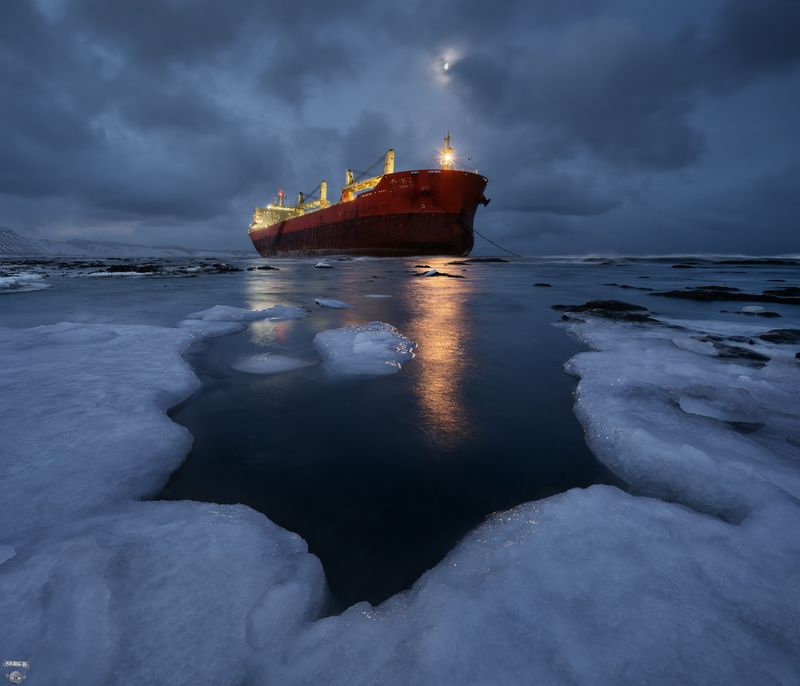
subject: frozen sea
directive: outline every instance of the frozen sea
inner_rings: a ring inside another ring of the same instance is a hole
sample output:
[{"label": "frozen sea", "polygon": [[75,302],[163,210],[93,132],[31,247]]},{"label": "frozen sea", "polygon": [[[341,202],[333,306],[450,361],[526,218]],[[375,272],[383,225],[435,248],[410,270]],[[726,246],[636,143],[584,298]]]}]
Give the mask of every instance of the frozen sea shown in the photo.
[{"label": "frozen sea", "polygon": [[28,660],[27,683],[63,684],[463,684],[795,684],[800,679],[800,259],[667,258],[508,258],[494,263],[446,258],[282,260],[4,260],[0,262],[0,438],[5,496],[0,503],[0,659]]}]

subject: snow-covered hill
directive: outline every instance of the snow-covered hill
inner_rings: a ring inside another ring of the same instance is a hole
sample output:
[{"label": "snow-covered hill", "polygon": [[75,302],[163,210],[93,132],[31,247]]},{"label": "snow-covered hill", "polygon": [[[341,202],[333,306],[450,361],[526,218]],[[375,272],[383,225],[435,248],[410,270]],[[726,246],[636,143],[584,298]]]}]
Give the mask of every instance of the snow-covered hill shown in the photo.
[{"label": "snow-covered hill", "polygon": [[37,240],[24,237],[8,228],[0,227],[0,255],[27,256],[66,256],[102,258],[107,257],[184,257],[213,256],[225,254],[237,254],[248,255],[248,251],[220,251],[198,250],[176,246],[155,247],[107,241],[73,240],[65,241]]}]

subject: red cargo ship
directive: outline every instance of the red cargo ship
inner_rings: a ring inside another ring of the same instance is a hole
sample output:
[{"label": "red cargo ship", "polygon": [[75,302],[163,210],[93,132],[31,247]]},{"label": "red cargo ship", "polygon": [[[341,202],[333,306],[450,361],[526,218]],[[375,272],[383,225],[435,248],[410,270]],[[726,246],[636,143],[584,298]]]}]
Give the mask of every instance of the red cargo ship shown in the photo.
[{"label": "red cargo ship", "polygon": [[463,256],[469,253],[473,245],[473,221],[478,204],[488,205],[489,201],[483,194],[488,179],[474,172],[455,169],[455,157],[448,134],[440,154],[440,168],[394,172],[394,151],[389,149],[384,158],[384,174],[357,181],[352,170],[347,170],[346,181],[338,203],[327,202],[327,184],[324,180],[319,187],[319,197],[312,200],[300,193],[296,206],[284,206],[282,191],[277,204],[255,209],[248,235],[261,256],[304,256],[340,254],[382,256],[443,255]]}]

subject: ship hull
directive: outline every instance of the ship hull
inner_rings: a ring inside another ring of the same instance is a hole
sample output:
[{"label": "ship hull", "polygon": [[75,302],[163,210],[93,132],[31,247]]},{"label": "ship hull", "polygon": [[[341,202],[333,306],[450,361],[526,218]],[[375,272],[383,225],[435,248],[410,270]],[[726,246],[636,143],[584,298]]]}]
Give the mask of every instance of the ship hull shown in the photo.
[{"label": "ship hull", "polygon": [[250,227],[250,238],[261,256],[310,256],[338,254],[384,256],[440,255],[462,256],[469,253],[473,245],[473,220],[478,203],[486,202],[483,193],[487,182],[486,178],[474,173],[454,170],[416,170],[385,175],[373,190],[363,193],[351,201],[338,204],[266,227]]}]

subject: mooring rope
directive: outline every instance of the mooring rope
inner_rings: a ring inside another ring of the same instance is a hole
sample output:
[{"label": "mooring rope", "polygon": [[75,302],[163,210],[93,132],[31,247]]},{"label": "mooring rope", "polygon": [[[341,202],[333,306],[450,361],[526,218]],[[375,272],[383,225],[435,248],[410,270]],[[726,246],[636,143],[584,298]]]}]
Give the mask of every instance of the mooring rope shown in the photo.
[{"label": "mooring rope", "polygon": [[518,257],[522,257],[522,256],[502,246],[488,238],[475,229],[473,227],[473,232],[488,242],[504,251],[509,254]]}]

